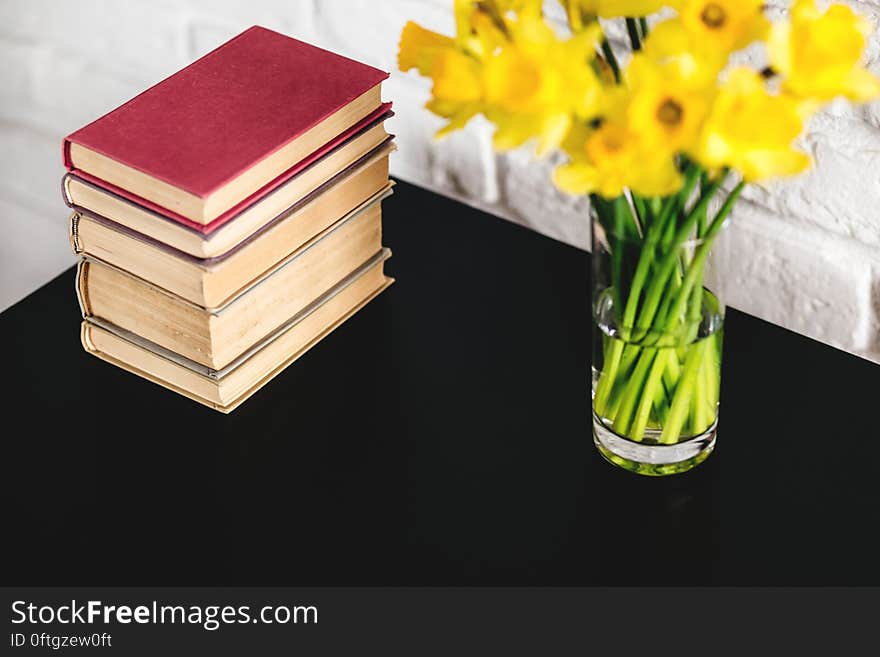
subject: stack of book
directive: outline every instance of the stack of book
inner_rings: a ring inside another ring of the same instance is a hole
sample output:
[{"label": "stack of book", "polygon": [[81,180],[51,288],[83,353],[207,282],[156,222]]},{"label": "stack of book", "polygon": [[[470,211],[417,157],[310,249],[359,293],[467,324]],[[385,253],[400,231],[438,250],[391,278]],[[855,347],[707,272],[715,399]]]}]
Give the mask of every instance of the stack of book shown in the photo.
[{"label": "stack of book", "polygon": [[381,101],[381,84],[387,73],[260,27],[254,27],[65,139],[63,193],[71,209],[70,234],[72,247],[81,257],[76,285],[83,314],[82,344],[94,355],[223,412],[228,413],[391,283],[382,266],[391,253],[382,246],[381,201],[392,192],[387,169],[392,140],[383,127],[391,106]]}]

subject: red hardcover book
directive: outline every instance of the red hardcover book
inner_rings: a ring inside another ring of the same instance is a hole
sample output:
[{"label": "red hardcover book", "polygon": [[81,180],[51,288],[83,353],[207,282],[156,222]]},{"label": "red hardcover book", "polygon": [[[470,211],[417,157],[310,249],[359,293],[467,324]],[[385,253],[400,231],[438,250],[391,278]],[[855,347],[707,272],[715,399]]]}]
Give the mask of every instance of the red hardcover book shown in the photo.
[{"label": "red hardcover book", "polygon": [[126,190],[166,211],[170,219],[179,216],[199,224],[207,224],[265,187],[339,135],[378,110],[381,103],[380,85],[387,73],[261,27],[255,26],[114,110],[65,138],[63,148],[66,168]]}]

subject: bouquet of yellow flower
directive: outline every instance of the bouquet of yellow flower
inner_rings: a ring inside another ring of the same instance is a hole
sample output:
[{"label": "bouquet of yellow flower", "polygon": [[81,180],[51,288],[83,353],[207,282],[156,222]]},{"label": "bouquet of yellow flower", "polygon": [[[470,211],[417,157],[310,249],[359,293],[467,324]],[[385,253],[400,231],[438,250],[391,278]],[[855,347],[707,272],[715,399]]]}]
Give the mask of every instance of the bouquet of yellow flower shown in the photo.
[{"label": "bouquet of yellow flower", "polygon": [[[812,113],[837,96],[861,102],[880,96],[880,82],[861,65],[870,23],[843,4],[820,10],[812,0],[796,0],[784,20],[771,23],[760,0],[561,0],[568,26],[560,32],[543,16],[541,0],[455,0],[456,35],[446,37],[409,22],[403,30],[399,52],[400,70],[416,69],[434,82],[427,109],[449,121],[438,135],[460,128],[480,113],[495,125],[494,146],[501,151],[534,142],[538,156],[559,149],[567,160],[553,171],[555,185],[572,194],[590,194],[593,217],[594,315],[598,332],[593,367],[594,440],[602,453],[618,465],[647,474],[677,473],[702,461],[714,446],[720,384],[722,305],[704,285],[707,256],[745,184],[796,174],[808,167],[811,159],[795,145]],[[621,18],[630,42],[626,54],[613,49],[604,30]],[[732,54],[754,48],[760,67],[731,66]],[[647,18],[667,6],[666,18]]]}]

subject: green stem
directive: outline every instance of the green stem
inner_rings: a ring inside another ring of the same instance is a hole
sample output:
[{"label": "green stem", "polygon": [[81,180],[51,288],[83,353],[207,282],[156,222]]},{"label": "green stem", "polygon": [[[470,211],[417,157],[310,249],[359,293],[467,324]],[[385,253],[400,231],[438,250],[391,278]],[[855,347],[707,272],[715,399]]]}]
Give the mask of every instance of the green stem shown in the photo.
[{"label": "green stem", "polygon": [[638,367],[635,367],[644,352],[643,347],[626,342],[616,372],[616,381],[612,382],[612,393],[607,408],[608,413],[607,417],[615,421],[618,419],[618,409],[620,409],[622,400],[626,399],[631,395],[636,395],[638,391],[630,392],[631,388],[641,386],[641,380],[637,378]]},{"label": "green stem", "polygon": [[[697,237],[701,239],[704,235],[706,230],[707,212],[702,212],[698,218],[697,227]],[[706,194],[709,189],[710,184],[707,172],[702,172],[700,178],[700,191],[701,195]]]},{"label": "green stem", "polygon": [[[717,403],[717,384],[714,379],[718,376],[715,360],[716,341],[711,339],[701,341],[688,341],[686,362],[661,434],[660,442],[668,444],[678,440],[688,418],[687,413],[691,408],[690,431],[695,434],[706,430],[714,419],[714,408]],[[666,318],[665,326],[659,330],[669,331],[678,319],[693,291],[694,295],[688,317],[695,325],[701,315],[702,281],[705,261],[712,244],[744,187],[744,183],[740,182],[729,195],[709,226],[703,241],[697,249],[681,287],[675,304]],[[692,328],[689,336],[692,340],[696,337]],[[699,285],[699,292],[694,288]]]},{"label": "green stem", "polygon": [[[702,280],[706,258],[713,242],[743,189],[743,182],[737,185],[712,219],[708,222],[708,204],[721,185],[725,176],[709,181],[690,163],[685,172],[685,184],[679,193],[662,200],[632,196],[632,206],[624,196],[606,205],[607,219],[621,238],[635,239],[633,232],[641,232],[642,242],[635,273],[626,262],[612,260],[612,283],[619,295],[615,303],[626,293],[623,317],[618,316],[620,334],[605,343],[602,371],[598,381],[594,403],[597,413],[611,423],[617,432],[634,440],[643,440],[648,426],[661,428],[660,443],[670,444],[679,440],[683,434],[704,432],[715,418],[718,394],[717,339],[697,340],[703,302]],[[679,322],[684,322],[683,347],[678,350],[664,341],[659,344],[652,337],[669,335]],[[681,258],[681,245],[693,236],[694,227],[702,241],[693,252],[693,259]],[[684,208],[697,183],[700,183],[700,197],[689,211]],[[623,247],[621,239],[611,242],[619,252]],[[625,278],[633,278],[628,286]]]},{"label": "green stem", "polygon": [[631,428],[629,437],[634,440],[639,441],[643,439],[651,409],[657,397],[658,389],[662,389],[661,382],[669,354],[668,350],[659,350],[649,373],[635,414],[635,418]]},{"label": "green stem", "polygon": [[[657,217],[648,226],[636,269],[627,297],[626,307],[620,325],[622,343],[628,342],[643,288],[655,259],[655,250],[667,223],[674,225],[673,218],[691,193],[698,179],[699,169],[694,165],[689,165],[685,173],[685,184],[679,194],[668,197],[661,206]],[[632,390],[641,384],[641,378],[635,376],[639,371],[638,367],[633,371],[630,379],[618,395],[612,396],[616,385],[629,369],[632,360],[641,354],[642,349],[635,345],[621,346],[620,340],[613,340],[611,348],[605,353],[603,366],[594,397],[594,407],[599,415],[616,422],[618,418],[617,407],[628,408],[620,402],[637,398],[638,389]],[[620,295],[623,287],[622,267],[612,252],[612,282],[615,289],[615,304],[620,304]],[[598,201],[597,210],[604,201]],[[621,249],[618,242],[617,250]]]},{"label": "green stem", "polygon": [[[697,338],[703,314],[702,311],[703,286],[703,273],[702,270],[693,286],[692,297],[688,304],[688,311],[685,320],[685,341],[688,345]],[[666,319],[667,325],[676,320],[671,316]]]},{"label": "green stem", "polygon": [[713,415],[712,420],[714,421],[717,410],[717,406],[720,400],[720,393],[722,346],[722,333],[718,331],[711,336],[708,357],[707,377],[709,385],[709,399]]},{"label": "green stem", "polygon": [[[657,386],[666,369],[666,355],[673,342],[661,334],[648,334],[638,344],[628,344],[621,360],[621,372],[627,371],[628,365],[624,365],[625,361],[653,347],[661,348],[642,391],[639,406],[635,413],[633,425],[630,429],[630,437],[639,441],[643,435],[652,403],[657,393]],[[676,269],[669,282],[660,311],[661,316],[674,298],[676,290],[681,283],[681,276]],[[624,398],[637,395],[643,384],[643,380],[637,379],[635,373],[624,384]],[[615,415],[615,421],[622,419]]]},{"label": "green stem", "polygon": [[641,224],[643,234],[649,224],[648,209],[643,199],[638,194],[632,194],[633,205],[634,205],[637,216],[637,221]]},{"label": "green stem", "polygon": [[696,432],[701,433],[707,430],[715,420],[718,400],[717,393],[719,376],[714,355],[715,349],[715,340],[713,335],[706,339],[709,344],[706,348],[700,372],[700,381],[699,386],[702,390],[702,406],[697,416],[697,425]]},{"label": "green stem", "polygon": [[618,339],[612,339],[604,352],[602,371],[599,377],[594,398],[594,407],[597,414],[602,417],[609,417],[606,407],[615,381],[617,377],[620,361],[623,351],[624,343]]},{"label": "green stem", "polygon": [[675,350],[670,350],[670,356],[668,359],[666,368],[663,373],[663,385],[670,403],[679,380],[681,376],[681,364]]},{"label": "green stem", "polygon": [[643,217],[634,201],[631,205],[626,196],[620,196],[617,200],[621,205],[635,230],[633,234],[632,230],[629,234],[628,232],[628,237],[633,241],[640,239],[643,233]]},{"label": "green stem", "polygon": [[[649,418],[649,422],[653,428],[658,428],[662,426],[662,421],[668,413],[672,395],[671,395],[665,381],[666,374],[668,369],[668,364],[662,370],[659,384],[656,389],[653,406],[653,415]],[[668,353],[667,353],[666,362],[674,358]]]},{"label": "green stem", "polygon": [[675,235],[678,217],[677,216],[680,211],[677,207],[671,214],[670,219],[664,229],[660,242],[660,247],[661,251],[666,252],[669,248]]},{"label": "green stem", "polygon": [[634,409],[642,391],[644,380],[655,358],[657,350],[652,348],[641,349],[641,355],[626,388],[619,409],[614,418],[614,430],[622,435],[629,436],[630,423]]},{"label": "green stem", "polygon": [[713,240],[723,225],[724,221],[731,211],[743,188],[745,183],[741,181],[729,195],[711,223],[703,240],[697,249],[693,260],[690,265],[679,292],[676,301],[666,319],[665,325],[659,330],[669,330],[676,317],[682,312],[685,304],[698,277],[702,277],[704,263],[712,244]]},{"label": "green stem", "polygon": [[[626,244],[631,240],[637,239],[639,232],[637,220],[633,216],[625,197],[619,197],[611,202],[595,195],[591,199],[600,222],[605,229],[610,251],[612,272],[612,294],[614,302],[615,313],[619,313],[623,303],[621,295],[625,285],[625,276],[629,279],[629,272],[624,269],[624,259]],[[594,397],[594,408],[600,416],[610,418],[609,403],[615,382],[619,374],[623,345],[619,340],[613,339],[610,349],[606,350],[603,366]]]},{"label": "green stem", "polygon": [[685,183],[681,192],[677,195],[670,196],[664,204],[657,219],[651,224],[647,232],[630,288],[621,324],[621,331],[627,339],[633,326],[642,290],[654,259],[654,250],[664,229],[664,225],[672,214],[678,202],[679,194],[686,198],[690,194],[696,182],[699,170],[693,165],[685,174]]},{"label": "green stem", "polygon": [[618,340],[619,344],[623,345],[620,356],[617,360],[614,379],[610,381],[610,394],[605,408],[606,412],[605,417],[613,420],[617,415],[617,410],[620,406],[621,400],[627,389],[627,385],[632,378],[635,365],[643,350],[640,346]]},{"label": "green stem", "polygon": [[[678,268],[673,271],[672,277],[663,294],[663,300],[657,314],[657,318],[664,318],[668,317],[675,299],[678,291],[681,287],[683,279],[683,275],[679,273]],[[646,336],[646,342],[653,345],[659,341],[675,343],[674,336],[665,336],[660,334],[650,335]],[[668,344],[665,346],[672,346]]]},{"label": "green stem", "polygon": [[702,341],[689,346],[682,374],[679,380],[670,410],[664,423],[659,442],[663,444],[672,444],[678,441],[682,433],[682,429],[687,418],[687,414],[696,382],[696,378],[708,341]]},{"label": "green stem", "polygon": [[708,414],[708,404],[707,400],[708,390],[706,386],[706,380],[705,373],[707,369],[707,359],[706,354],[708,350],[704,348],[704,355],[699,365],[691,401],[693,409],[691,413],[692,427],[692,434],[697,435],[705,431],[709,427]]},{"label": "green stem", "polygon": [[711,192],[701,197],[698,203],[686,217],[676,232],[672,245],[666,252],[647,292],[645,302],[635,327],[636,336],[642,335],[652,326],[667,282],[678,262],[678,245],[682,244],[690,235],[699,212],[703,211],[708,204],[712,194],[722,184],[720,179],[713,183]]}]

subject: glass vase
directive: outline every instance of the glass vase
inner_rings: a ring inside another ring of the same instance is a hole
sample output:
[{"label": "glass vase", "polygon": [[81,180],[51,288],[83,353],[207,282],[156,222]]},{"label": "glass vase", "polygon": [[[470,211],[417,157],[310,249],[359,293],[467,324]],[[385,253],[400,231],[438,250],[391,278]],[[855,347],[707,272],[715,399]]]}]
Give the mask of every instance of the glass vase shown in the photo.
[{"label": "glass vase", "polygon": [[714,239],[700,239],[698,227],[685,240],[669,231],[616,231],[612,214],[597,211],[595,202],[591,214],[593,289],[592,417],[594,442],[603,456],[614,465],[644,475],[665,475],[683,472],[703,462],[711,453],[715,444],[719,411],[724,305],[712,282],[719,264],[718,257],[708,258]]}]

